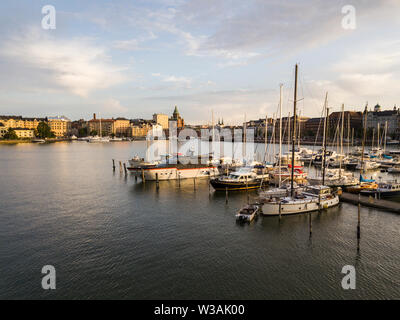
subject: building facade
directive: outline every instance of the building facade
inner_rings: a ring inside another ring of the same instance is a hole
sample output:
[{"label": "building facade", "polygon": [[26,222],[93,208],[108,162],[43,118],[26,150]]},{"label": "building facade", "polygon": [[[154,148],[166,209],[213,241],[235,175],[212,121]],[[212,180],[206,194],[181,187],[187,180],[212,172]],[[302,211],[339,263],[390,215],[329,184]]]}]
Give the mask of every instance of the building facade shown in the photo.
[{"label": "building facade", "polygon": [[113,130],[113,134],[114,134],[119,137],[127,137],[131,135],[130,128],[130,120],[123,118],[116,118],[115,120],[114,118]]},{"label": "building facade", "polygon": [[56,116],[54,117],[48,117],[48,124],[50,128],[50,130],[54,133],[57,138],[66,137],[70,133],[71,125],[71,120],[64,116]]},{"label": "building facade", "polygon": [[34,129],[17,128],[13,128],[14,132],[15,132],[19,139],[31,139],[35,137],[34,133]]},{"label": "building facade", "polygon": [[0,116],[0,123],[1,123],[7,128],[19,128],[32,129],[36,129],[39,123],[42,122],[48,123],[48,119],[46,118],[27,118],[20,116]]},{"label": "building facade", "polygon": [[387,124],[387,131],[388,135],[392,135],[397,133],[400,119],[400,109],[397,109],[396,106],[391,110],[386,110],[382,111],[381,105],[377,104],[373,111],[369,111],[367,115],[367,129],[373,129],[377,130],[379,124],[380,129],[382,130],[385,128],[385,124]]},{"label": "building facade", "polygon": [[168,115],[162,114],[153,114],[153,121],[156,125],[157,124],[161,125],[163,129],[168,129],[169,125],[169,122]]}]

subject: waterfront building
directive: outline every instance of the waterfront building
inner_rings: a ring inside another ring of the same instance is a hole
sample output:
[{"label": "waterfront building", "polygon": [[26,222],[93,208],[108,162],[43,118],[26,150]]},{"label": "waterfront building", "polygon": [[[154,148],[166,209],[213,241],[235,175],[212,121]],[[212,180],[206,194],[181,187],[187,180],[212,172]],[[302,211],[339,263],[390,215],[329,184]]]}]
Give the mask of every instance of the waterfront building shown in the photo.
[{"label": "waterfront building", "polygon": [[14,131],[18,137],[18,138],[23,139],[31,139],[35,137],[33,129],[17,128],[13,128]]},{"label": "waterfront building", "polygon": [[19,128],[32,129],[36,129],[39,123],[42,122],[48,123],[48,119],[46,118],[26,118],[21,116],[17,116],[11,115],[13,116],[0,116],[0,123],[1,123],[7,128]]},{"label": "waterfront building", "polygon": [[155,113],[154,115],[153,113],[153,121],[156,125],[157,124],[161,125],[163,129],[168,129],[169,123],[168,119],[168,115]]},{"label": "waterfront building", "polygon": [[61,137],[65,137],[69,134],[71,127],[71,120],[64,116],[56,116],[54,117],[48,117],[48,122],[50,129],[55,135],[57,138]]},{"label": "waterfront building", "polygon": [[184,127],[184,119],[181,117],[177,108],[177,106],[176,105],[172,116],[169,120],[172,121],[176,121],[177,125],[177,129],[180,129]]},{"label": "waterfront building", "polygon": [[94,133],[98,135],[107,136],[111,136],[114,132],[114,124],[115,120],[113,119],[97,119],[95,112],[93,115],[93,119],[89,120],[88,123],[89,134],[93,134]]},{"label": "waterfront building", "polygon": [[388,135],[392,135],[397,133],[399,125],[400,115],[400,109],[397,109],[395,105],[392,110],[382,110],[381,106],[377,103],[373,111],[369,111],[367,115],[367,129],[373,129],[377,130],[379,124],[382,131],[385,126],[385,123],[387,123],[387,131]]},{"label": "waterfront building", "polygon": [[0,122],[0,138],[3,138],[5,134],[6,134],[8,130],[4,125],[4,124]]},{"label": "waterfront building", "polygon": [[146,137],[147,133],[152,127],[154,123],[150,120],[138,119],[133,119],[131,120],[130,121],[130,136],[134,138],[142,138]]},{"label": "waterfront building", "polygon": [[126,137],[131,135],[130,130],[130,120],[123,118],[116,118],[115,120],[114,118],[113,129],[113,134],[119,137]]}]

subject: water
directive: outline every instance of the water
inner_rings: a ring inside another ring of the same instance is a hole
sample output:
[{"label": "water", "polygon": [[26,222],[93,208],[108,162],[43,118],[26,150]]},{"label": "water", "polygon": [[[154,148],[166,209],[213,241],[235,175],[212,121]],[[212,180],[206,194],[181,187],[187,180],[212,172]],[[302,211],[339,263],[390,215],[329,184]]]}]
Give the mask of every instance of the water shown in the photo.
[{"label": "water", "polygon": [[[144,184],[120,173],[119,168],[113,173],[111,159],[125,160],[137,153],[144,153],[145,142],[128,142],[101,144],[76,142],[39,145],[27,144],[0,147],[0,299],[32,299],[37,298],[68,299],[297,299],[400,298],[400,254],[399,215],[368,208],[361,208],[362,237],[358,253],[356,236],[357,210],[355,206],[344,203],[325,212],[312,214],[313,236],[309,238],[308,215],[283,217],[280,223],[276,217],[260,218],[251,225],[239,225],[235,223],[234,214],[247,200],[246,193],[230,193],[228,206],[224,194],[209,193],[208,181],[197,181],[195,191],[192,180],[183,180],[180,187],[173,181],[160,182],[160,190],[156,191],[156,184],[149,181]],[[55,266],[57,274],[57,290],[46,291],[41,288],[41,267],[49,264]],[[346,291],[341,288],[341,270],[344,265],[355,265],[357,272],[357,289]],[[250,192],[250,198],[256,197],[256,193]]]}]

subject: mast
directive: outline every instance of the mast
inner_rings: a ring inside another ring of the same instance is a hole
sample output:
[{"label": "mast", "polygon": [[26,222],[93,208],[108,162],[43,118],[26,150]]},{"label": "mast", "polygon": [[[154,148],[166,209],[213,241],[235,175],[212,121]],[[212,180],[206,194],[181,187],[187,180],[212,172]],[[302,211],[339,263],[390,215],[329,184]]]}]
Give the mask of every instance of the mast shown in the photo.
[{"label": "mast", "polygon": [[[264,162],[268,161],[267,160],[267,149],[268,133],[268,117],[266,114],[265,123],[265,128],[264,143],[265,147],[264,145]],[[264,165],[266,164],[265,162]]]},{"label": "mast", "polygon": [[280,116],[279,114],[280,119],[280,123],[279,142],[279,187],[281,187],[281,166],[282,148],[282,90],[283,84],[280,84],[280,95],[279,108]]},{"label": "mast", "polygon": [[348,156],[350,153],[350,114],[348,114],[348,118],[347,131],[347,150],[348,148],[347,152]]},{"label": "mast", "polygon": [[362,149],[361,161],[360,172],[360,183],[361,181],[361,176],[363,172],[364,164],[364,153],[365,143],[366,135],[367,117],[367,108],[368,104],[367,102],[364,113],[363,131]]},{"label": "mast", "polygon": [[385,129],[384,133],[385,137],[384,142],[384,149],[383,151],[385,154],[386,150],[387,135],[387,121],[385,121]]},{"label": "mast", "polygon": [[328,98],[328,93],[327,91],[325,98],[324,106],[325,112],[324,128],[324,132],[323,137],[324,135],[323,145],[323,149],[322,147],[323,152],[322,171],[322,185],[326,184],[325,183],[325,177],[326,157],[326,148],[327,140],[328,128],[328,124],[329,108],[327,108]]},{"label": "mast", "polygon": [[294,174],[295,156],[295,152],[296,124],[296,115],[297,95],[297,86],[298,70],[298,66],[296,63],[295,70],[295,81],[294,96],[293,117],[294,117],[293,122],[292,143],[292,153],[291,166],[292,164],[291,173],[291,195],[293,198],[294,188]]},{"label": "mast", "polygon": [[342,112],[341,127],[340,144],[341,152],[339,161],[340,166],[339,175],[339,180],[341,177],[342,162],[343,150],[343,143],[344,125],[344,104],[342,104]]}]

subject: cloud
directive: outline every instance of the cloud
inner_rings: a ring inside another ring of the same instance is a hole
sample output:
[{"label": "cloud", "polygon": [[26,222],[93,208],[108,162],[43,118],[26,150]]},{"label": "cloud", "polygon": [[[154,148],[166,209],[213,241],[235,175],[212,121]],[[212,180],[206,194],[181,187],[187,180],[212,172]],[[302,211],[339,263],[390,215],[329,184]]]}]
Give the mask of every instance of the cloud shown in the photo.
[{"label": "cloud", "polygon": [[168,75],[163,75],[160,73],[152,73],[151,75],[154,77],[160,78],[162,82],[168,83],[173,85],[173,87],[178,88],[191,88],[192,80],[191,78],[186,77],[182,76]]},{"label": "cloud", "polygon": [[108,115],[113,116],[117,114],[122,115],[120,114],[125,114],[128,112],[128,108],[122,105],[120,101],[116,99],[112,98],[108,98],[107,100],[103,102],[102,107],[101,109],[103,114],[107,114]]},{"label": "cloud", "polygon": [[[86,97],[90,92],[114,86],[127,80],[123,73],[124,68],[113,64],[104,47],[93,44],[87,39],[67,39],[55,38],[44,34],[38,30],[32,30],[22,36],[14,36],[7,39],[0,46],[0,55],[17,69],[22,69],[31,71],[31,85],[35,87],[41,87],[47,90],[49,87],[58,90],[65,90],[75,95]],[[22,72],[21,77],[26,76]]]}]

